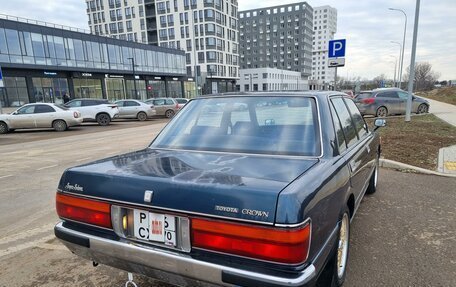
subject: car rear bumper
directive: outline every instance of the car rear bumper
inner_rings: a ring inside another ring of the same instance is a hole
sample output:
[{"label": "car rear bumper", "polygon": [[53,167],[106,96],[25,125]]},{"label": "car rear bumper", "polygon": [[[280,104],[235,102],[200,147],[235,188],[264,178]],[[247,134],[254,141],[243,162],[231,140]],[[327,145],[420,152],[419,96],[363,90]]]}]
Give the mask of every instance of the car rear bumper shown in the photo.
[{"label": "car rear bumper", "polygon": [[189,255],[151,247],[144,247],[128,242],[110,240],[89,234],[79,232],[66,227],[60,222],[54,228],[55,234],[73,253],[87,259],[103,264],[132,272],[139,273],[173,283],[186,280],[196,281],[191,286],[200,285],[199,281],[225,286],[304,286],[315,283],[316,271],[315,266],[311,264],[293,277],[274,276],[262,273],[248,271],[194,259]]},{"label": "car rear bumper", "polygon": [[83,118],[81,117],[77,118],[75,118],[68,120],[67,121],[67,125],[70,126],[77,126],[82,124],[83,122]]}]

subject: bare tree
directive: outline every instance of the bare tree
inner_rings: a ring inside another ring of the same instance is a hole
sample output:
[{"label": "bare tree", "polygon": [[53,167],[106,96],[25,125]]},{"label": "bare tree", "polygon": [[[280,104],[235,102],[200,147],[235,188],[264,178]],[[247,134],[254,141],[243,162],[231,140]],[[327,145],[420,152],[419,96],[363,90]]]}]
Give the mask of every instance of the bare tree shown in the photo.
[{"label": "bare tree", "polygon": [[[432,65],[427,62],[417,62],[415,66],[415,75],[414,84],[415,90],[429,90],[433,88],[434,84],[438,79],[440,77],[440,73],[432,71]],[[408,67],[405,74],[403,78],[405,82],[409,82],[410,67]]]},{"label": "bare tree", "polygon": [[373,81],[376,85],[377,87],[381,87],[383,82],[383,85],[387,80],[386,75],[384,74],[380,74],[382,75],[376,76],[373,80]]}]

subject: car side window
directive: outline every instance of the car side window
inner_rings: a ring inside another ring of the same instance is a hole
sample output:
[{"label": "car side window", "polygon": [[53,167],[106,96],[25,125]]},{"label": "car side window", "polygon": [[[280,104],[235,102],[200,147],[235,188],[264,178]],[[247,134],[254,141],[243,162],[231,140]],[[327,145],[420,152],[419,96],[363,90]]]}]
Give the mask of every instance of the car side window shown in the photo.
[{"label": "car side window", "polygon": [[141,105],[134,101],[125,101],[124,104],[124,106],[132,107],[133,106],[139,106]]},{"label": "car side window", "polygon": [[72,107],[80,107],[81,105],[81,100],[75,100],[73,101],[69,102],[65,105],[67,106]]},{"label": "car side window", "polygon": [[34,113],[36,114],[41,113],[48,113],[55,112],[55,109],[53,107],[46,105],[38,105],[36,106],[35,107]]},{"label": "car side window", "polygon": [[119,101],[114,103],[119,107],[123,107],[124,105],[124,101]]},{"label": "car side window", "polygon": [[169,99],[166,99],[166,105],[174,105],[175,104],[173,100]]},{"label": "car side window", "polygon": [[155,106],[160,106],[164,105],[165,101],[162,99],[157,99],[159,100],[154,100],[153,103]]},{"label": "car side window", "polygon": [[400,91],[398,92],[397,92],[399,96],[399,98],[403,100],[407,100],[408,98],[408,93]]},{"label": "car side window", "polygon": [[364,120],[355,103],[351,99],[345,98],[344,100],[351,114],[358,135],[360,139],[368,133],[368,129],[367,125]]},{"label": "car side window", "polygon": [[96,105],[98,104],[94,101],[90,100],[83,100],[82,102],[82,106],[91,106]]},{"label": "car side window", "polygon": [[339,118],[334,109],[333,105],[330,105],[330,108],[333,122],[335,130],[336,136],[339,152],[339,154],[343,153],[347,148],[345,139],[343,131]]},{"label": "car side window", "polygon": [[395,99],[399,98],[399,97],[396,91],[387,91],[389,92],[384,92],[377,94],[376,98],[377,97],[384,98],[397,98]]},{"label": "car side window", "polygon": [[35,109],[35,105],[31,105],[33,106],[28,106],[20,108],[17,112],[17,114],[33,114]]},{"label": "car side window", "polygon": [[349,112],[342,98],[334,98],[330,101],[332,102],[338,116],[340,120],[348,147],[349,147],[355,144],[358,140],[356,130]]}]

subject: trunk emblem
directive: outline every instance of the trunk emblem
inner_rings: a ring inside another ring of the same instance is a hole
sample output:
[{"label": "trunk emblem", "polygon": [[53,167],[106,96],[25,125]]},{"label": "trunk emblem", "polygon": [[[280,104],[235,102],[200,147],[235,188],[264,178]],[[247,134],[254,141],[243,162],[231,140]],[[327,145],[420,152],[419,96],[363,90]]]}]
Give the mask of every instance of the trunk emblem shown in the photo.
[{"label": "trunk emblem", "polygon": [[146,190],[144,194],[144,202],[146,202],[150,203],[152,200],[153,195],[153,191],[149,190]]}]

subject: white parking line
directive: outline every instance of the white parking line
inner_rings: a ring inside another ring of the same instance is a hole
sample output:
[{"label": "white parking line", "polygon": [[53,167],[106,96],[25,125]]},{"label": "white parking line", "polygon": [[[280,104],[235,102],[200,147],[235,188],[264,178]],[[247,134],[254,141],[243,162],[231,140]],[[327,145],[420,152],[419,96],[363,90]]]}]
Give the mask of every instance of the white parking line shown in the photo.
[{"label": "white parking line", "polygon": [[84,158],[76,160],[76,162],[79,162],[87,160],[92,159],[92,157],[88,157]]},{"label": "white parking line", "polygon": [[35,170],[40,171],[42,170],[51,168],[56,167],[59,165],[57,164],[53,165],[42,167]]},{"label": "white parking line", "polygon": [[0,176],[0,179],[11,177],[13,176],[11,173],[10,175]]}]

